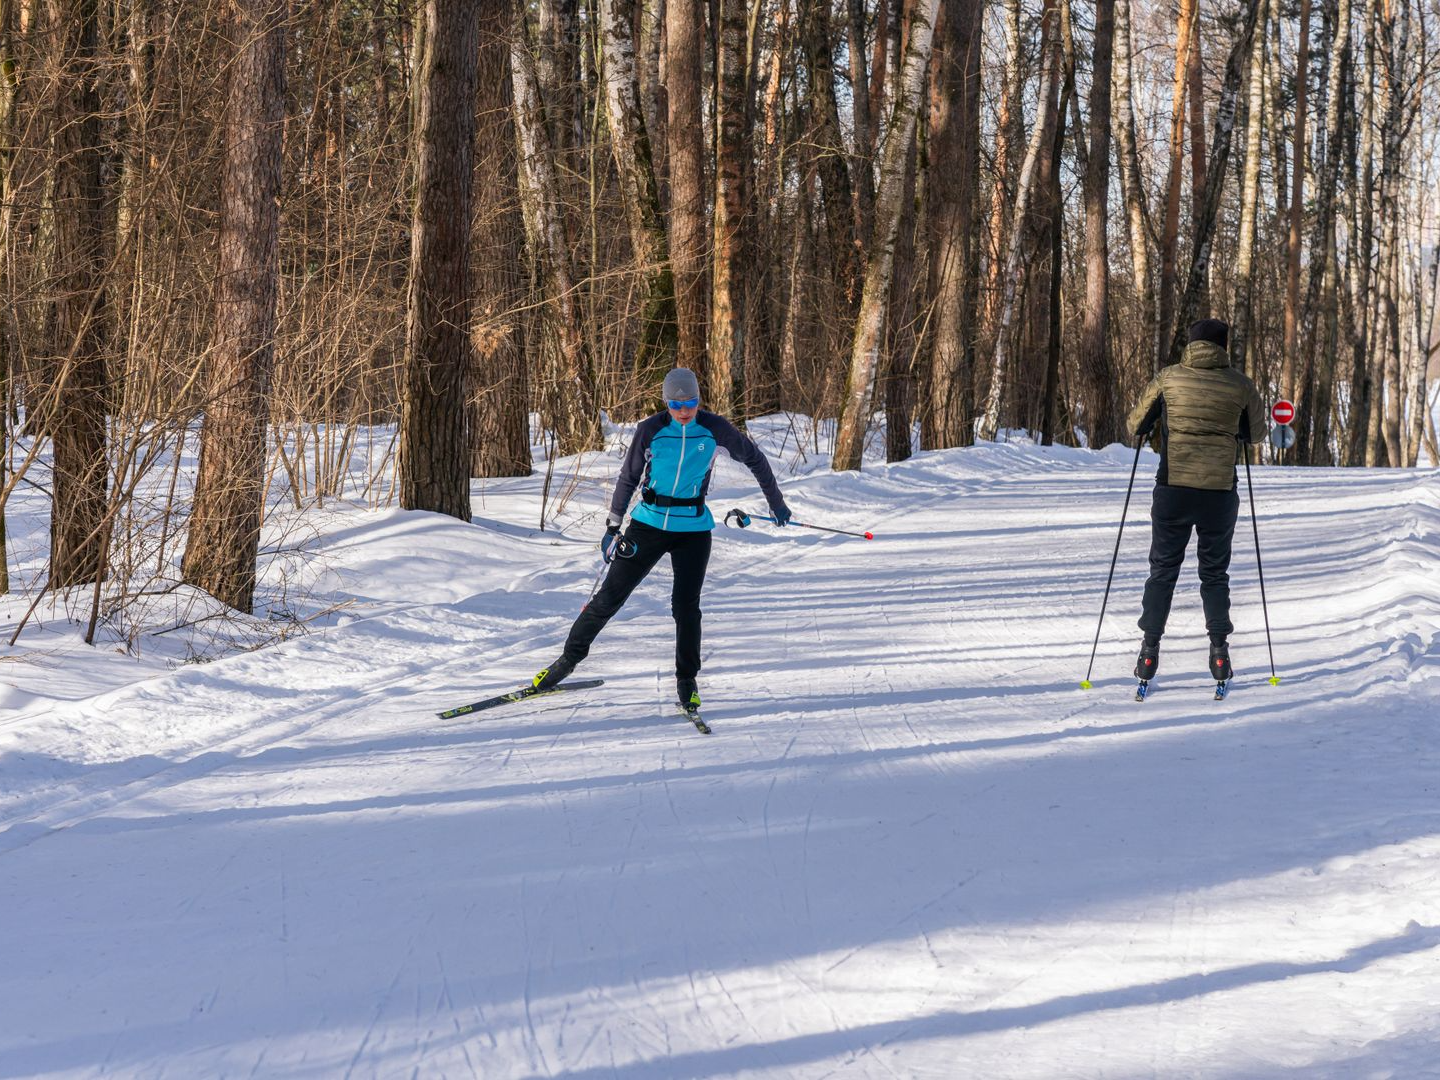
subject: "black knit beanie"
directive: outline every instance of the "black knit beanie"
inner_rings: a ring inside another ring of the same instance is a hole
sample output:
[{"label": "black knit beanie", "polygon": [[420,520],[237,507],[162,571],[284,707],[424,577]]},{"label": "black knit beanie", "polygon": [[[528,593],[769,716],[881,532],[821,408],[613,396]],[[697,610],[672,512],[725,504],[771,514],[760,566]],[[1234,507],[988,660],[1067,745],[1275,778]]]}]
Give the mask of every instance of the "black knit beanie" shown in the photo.
[{"label": "black knit beanie", "polygon": [[1214,344],[1223,349],[1228,347],[1228,324],[1222,320],[1210,318],[1197,321],[1190,326],[1188,337],[1188,342],[1205,341]]}]

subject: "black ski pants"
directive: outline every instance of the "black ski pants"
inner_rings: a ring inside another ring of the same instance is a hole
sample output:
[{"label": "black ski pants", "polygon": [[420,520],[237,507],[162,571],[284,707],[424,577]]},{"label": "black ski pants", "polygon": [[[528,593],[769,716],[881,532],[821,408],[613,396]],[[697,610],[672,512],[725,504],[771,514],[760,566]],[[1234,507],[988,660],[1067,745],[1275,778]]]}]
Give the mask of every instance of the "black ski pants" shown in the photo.
[{"label": "black ski pants", "polygon": [[1163,636],[1175,587],[1192,531],[1196,532],[1201,596],[1208,633],[1213,636],[1231,634],[1228,570],[1240,499],[1236,490],[1223,491],[1157,484],[1151,505],[1152,539],[1149,560],[1150,574],[1145,586],[1139,627],[1146,636]]},{"label": "black ski pants", "polygon": [[564,649],[564,657],[577,664],[587,656],[594,639],[625,603],[633,591],[666,553],[670,555],[674,576],[670,608],[676,624],[676,675],[680,678],[695,678],[700,668],[701,620],[700,598],[711,550],[711,531],[679,532],[660,530],[633,520],[625,536],[635,545],[628,557],[616,554],[600,589],[571,627]]}]

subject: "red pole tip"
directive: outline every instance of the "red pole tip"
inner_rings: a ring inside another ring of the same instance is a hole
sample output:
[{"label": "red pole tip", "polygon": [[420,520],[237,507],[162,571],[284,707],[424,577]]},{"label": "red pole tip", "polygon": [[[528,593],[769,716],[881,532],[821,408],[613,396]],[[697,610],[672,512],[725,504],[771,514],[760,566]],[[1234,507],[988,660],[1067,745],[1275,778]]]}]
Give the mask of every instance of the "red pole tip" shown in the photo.
[{"label": "red pole tip", "polygon": [[867,531],[864,535],[864,539],[870,540],[874,538],[872,533]]}]

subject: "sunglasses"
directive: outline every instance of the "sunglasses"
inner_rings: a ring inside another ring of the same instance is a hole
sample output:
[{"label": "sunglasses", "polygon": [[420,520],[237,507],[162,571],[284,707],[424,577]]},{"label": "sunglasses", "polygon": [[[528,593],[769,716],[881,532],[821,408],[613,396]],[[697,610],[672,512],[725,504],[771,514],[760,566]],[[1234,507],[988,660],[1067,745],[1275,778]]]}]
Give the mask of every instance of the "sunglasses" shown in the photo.
[{"label": "sunglasses", "polygon": [[695,397],[683,400],[668,400],[667,404],[670,409],[684,409],[697,407],[701,398]]}]

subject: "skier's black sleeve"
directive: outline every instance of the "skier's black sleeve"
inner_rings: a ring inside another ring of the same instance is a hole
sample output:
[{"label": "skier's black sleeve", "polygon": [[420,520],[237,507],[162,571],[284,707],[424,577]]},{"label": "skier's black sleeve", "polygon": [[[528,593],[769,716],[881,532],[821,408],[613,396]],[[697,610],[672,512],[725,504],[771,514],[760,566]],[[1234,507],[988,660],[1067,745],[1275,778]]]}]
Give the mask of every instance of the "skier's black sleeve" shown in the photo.
[{"label": "skier's black sleeve", "polygon": [[648,418],[637,425],[635,435],[630,444],[620,470],[610,508],[610,516],[617,520],[623,520],[636,489],[644,479],[650,458],[650,445],[654,435],[668,420],[668,414],[658,414]]},{"label": "skier's black sleeve", "polygon": [[764,454],[754,442],[723,417],[716,414],[701,412],[700,417],[705,427],[709,429],[715,437],[717,446],[725,449],[732,459],[748,467],[757,480],[773,514],[778,514],[786,505],[769,463]]}]

